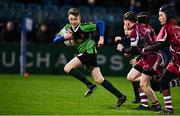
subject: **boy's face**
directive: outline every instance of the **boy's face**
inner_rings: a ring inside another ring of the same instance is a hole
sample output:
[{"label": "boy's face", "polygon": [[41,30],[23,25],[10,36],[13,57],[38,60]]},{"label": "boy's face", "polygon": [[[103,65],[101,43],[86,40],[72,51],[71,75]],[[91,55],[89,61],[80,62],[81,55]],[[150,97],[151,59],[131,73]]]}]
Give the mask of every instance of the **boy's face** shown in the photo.
[{"label": "boy's face", "polygon": [[128,29],[126,25],[124,25],[124,32],[126,36],[130,36],[130,33],[133,31],[129,29]]},{"label": "boy's face", "polygon": [[75,27],[80,24],[80,16],[75,16],[71,14],[68,16],[68,19],[70,23],[73,27]]},{"label": "boy's face", "polygon": [[161,24],[161,25],[165,24],[167,20],[166,14],[164,12],[160,11],[159,12],[159,20]]},{"label": "boy's face", "polygon": [[128,20],[124,20],[124,27],[126,27],[126,30],[131,30],[132,27],[130,26],[132,26],[130,21]]}]

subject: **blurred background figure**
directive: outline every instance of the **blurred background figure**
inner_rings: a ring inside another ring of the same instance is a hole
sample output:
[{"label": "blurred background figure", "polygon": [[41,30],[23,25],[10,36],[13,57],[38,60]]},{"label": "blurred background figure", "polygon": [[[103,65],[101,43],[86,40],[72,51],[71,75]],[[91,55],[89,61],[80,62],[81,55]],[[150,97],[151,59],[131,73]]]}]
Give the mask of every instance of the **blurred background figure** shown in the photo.
[{"label": "blurred background figure", "polygon": [[87,0],[87,4],[89,5],[91,11],[92,13],[92,11],[96,6],[96,0]]},{"label": "blurred background figure", "polygon": [[52,37],[51,32],[50,32],[47,24],[46,23],[42,23],[42,25],[41,23],[35,34],[35,36],[33,42],[36,43],[47,43],[45,44],[51,43],[51,39]]},{"label": "blurred background figure", "polygon": [[18,32],[16,30],[15,26],[14,21],[10,20],[8,21],[7,22],[5,28],[2,30],[1,35],[1,41],[4,42],[18,42],[20,40],[20,36]]},{"label": "blurred background figure", "polygon": [[142,4],[141,4],[140,0],[131,0],[130,3],[129,10],[131,11],[135,11],[133,12],[139,13],[140,12],[140,8]]}]

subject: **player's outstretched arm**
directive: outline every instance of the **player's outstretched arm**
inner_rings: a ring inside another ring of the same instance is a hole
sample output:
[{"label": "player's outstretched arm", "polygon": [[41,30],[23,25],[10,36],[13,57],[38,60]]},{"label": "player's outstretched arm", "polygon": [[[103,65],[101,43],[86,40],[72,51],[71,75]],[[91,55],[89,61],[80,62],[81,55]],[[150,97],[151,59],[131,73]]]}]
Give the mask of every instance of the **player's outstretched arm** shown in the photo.
[{"label": "player's outstretched arm", "polygon": [[104,35],[105,29],[105,25],[103,21],[96,21],[96,25],[99,31],[99,35],[100,37],[98,43],[98,47],[105,45],[104,44]]}]

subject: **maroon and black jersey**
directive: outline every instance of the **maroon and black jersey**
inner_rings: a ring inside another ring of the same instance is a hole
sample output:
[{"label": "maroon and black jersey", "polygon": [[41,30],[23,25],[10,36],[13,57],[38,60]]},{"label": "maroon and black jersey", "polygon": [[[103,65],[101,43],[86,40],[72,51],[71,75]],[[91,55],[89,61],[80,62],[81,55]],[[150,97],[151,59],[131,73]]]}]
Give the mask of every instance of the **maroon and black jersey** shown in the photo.
[{"label": "maroon and black jersey", "polygon": [[[155,44],[156,40],[156,36],[157,37],[153,30],[151,26],[144,24],[136,24],[132,27],[132,31],[130,35],[131,43],[131,47],[137,47],[139,51],[142,51],[146,46],[150,46]],[[143,71],[142,73],[146,74],[151,76],[152,75],[155,73],[152,73],[156,71],[159,64],[161,60],[160,61],[161,57],[158,54],[152,51],[148,51],[146,52],[140,52],[142,53],[142,57],[141,58],[134,67],[135,68],[138,70],[139,68],[143,69]],[[138,69],[136,68],[139,67]]]},{"label": "maroon and black jersey", "polygon": [[175,25],[171,23],[166,23],[168,24],[163,25],[163,27],[162,27],[160,32],[157,38],[157,41],[167,43],[169,44],[170,50],[172,55],[172,59],[170,63],[168,64],[167,69],[169,71],[172,73],[177,74],[175,75],[180,76],[180,27]]},{"label": "maroon and black jersey", "polygon": [[155,44],[156,36],[154,32],[152,31],[153,29],[152,30],[151,26],[143,24],[136,24],[132,27],[132,31],[130,35],[131,43],[131,45],[129,46],[133,47],[137,47],[138,49],[138,50],[142,51],[143,48],[147,46]]},{"label": "maroon and black jersey", "polygon": [[175,25],[171,23],[168,23],[164,25],[163,26],[160,31],[158,36],[157,37],[157,41],[161,42],[165,42],[165,43],[169,44],[173,59],[180,59],[180,27]]},{"label": "maroon and black jersey", "polygon": [[157,36],[153,28],[148,24],[144,24],[144,25],[149,33],[149,36],[151,37],[149,37],[151,40],[152,41],[155,43],[156,43]]}]

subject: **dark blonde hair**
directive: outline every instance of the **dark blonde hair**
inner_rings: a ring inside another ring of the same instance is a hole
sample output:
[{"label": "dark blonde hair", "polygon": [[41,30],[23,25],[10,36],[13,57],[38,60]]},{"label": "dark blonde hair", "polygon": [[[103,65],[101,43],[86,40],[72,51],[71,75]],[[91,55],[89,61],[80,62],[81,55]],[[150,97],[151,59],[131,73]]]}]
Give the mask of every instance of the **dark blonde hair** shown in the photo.
[{"label": "dark blonde hair", "polygon": [[69,15],[80,16],[80,10],[77,8],[70,8],[68,11],[68,17]]},{"label": "dark blonde hair", "polygon": [[124,20],[128,20],[132,22],[136,22],[137,21],[137,17],[135,12],[131,11],[130,11],[124,14]]}]

